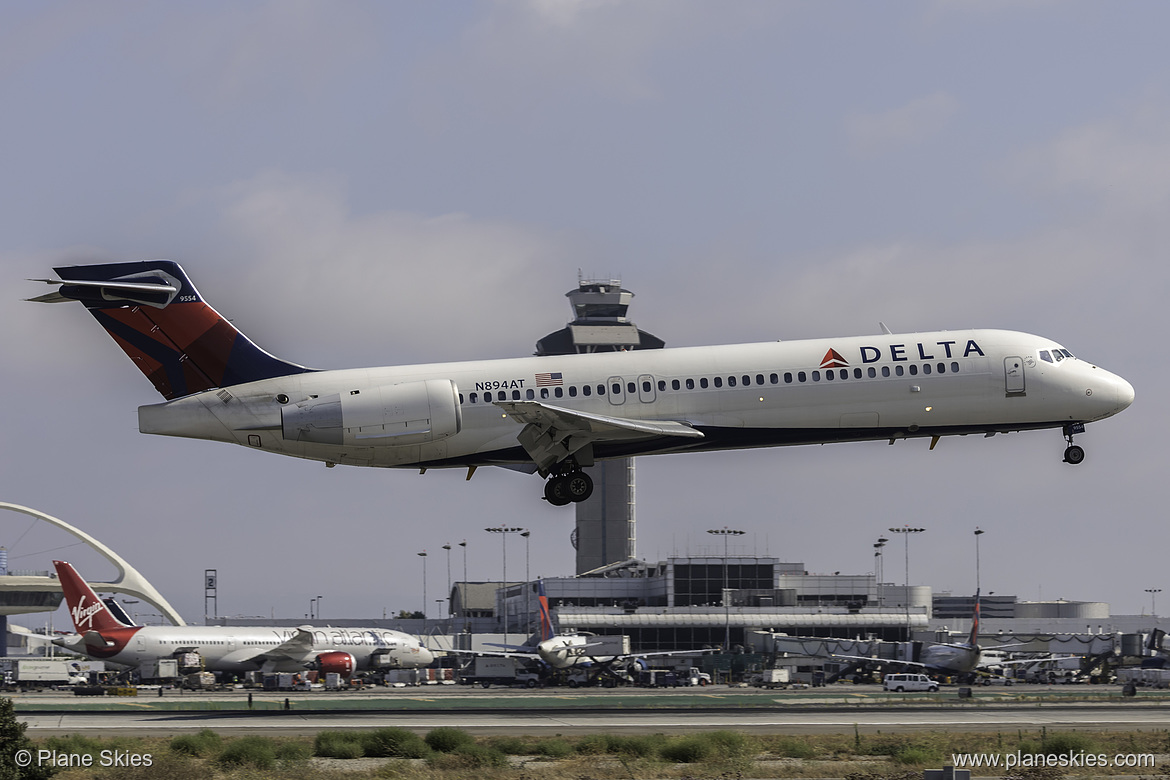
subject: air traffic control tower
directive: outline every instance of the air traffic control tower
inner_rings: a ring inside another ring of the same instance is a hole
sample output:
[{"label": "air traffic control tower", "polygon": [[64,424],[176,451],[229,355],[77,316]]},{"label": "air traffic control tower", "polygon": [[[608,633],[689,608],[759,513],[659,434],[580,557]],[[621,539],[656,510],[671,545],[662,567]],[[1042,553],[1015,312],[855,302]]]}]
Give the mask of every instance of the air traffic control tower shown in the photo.
[{"label": "air traffic control tower", "polygon": [[[573,533],[577,575],[608,565],[626,561],[636,556],[635,505],[635,475],[633,458],[601,461],[588,469],[596,485],[590,499],[576,504],[576,526]],[[564,328],[540,339],[536,345],[536,355],[543,356],[639,349],[660,349],[665,346],[662,340],[637,328],[626,316],[633,293],[622,288],[620,280],[587,280],[579,276],[578,288],[567,293],[575,319]]]}]

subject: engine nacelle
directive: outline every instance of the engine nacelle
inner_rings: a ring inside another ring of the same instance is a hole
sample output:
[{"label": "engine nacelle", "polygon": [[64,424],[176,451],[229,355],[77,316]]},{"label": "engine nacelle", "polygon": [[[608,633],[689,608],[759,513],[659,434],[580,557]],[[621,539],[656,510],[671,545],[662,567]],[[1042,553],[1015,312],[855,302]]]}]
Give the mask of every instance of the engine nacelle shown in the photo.
[{"label": "engine nacelle", "polygon": [[316,668],[321,674],[336,673],[346,679],[352,676],[357,667],[357,660],[351,653],[340,651],[323,652],[316,657],[314,664]]},{"label": "engine nacelle", "polygon": [[462,422],[457,387],[452,380],[426,380],[349,391],[309,400],[282,408],[282,433],[285,440],[335,445],[360,446],[397,446],[418,444],[442,440],[459,433]]}]

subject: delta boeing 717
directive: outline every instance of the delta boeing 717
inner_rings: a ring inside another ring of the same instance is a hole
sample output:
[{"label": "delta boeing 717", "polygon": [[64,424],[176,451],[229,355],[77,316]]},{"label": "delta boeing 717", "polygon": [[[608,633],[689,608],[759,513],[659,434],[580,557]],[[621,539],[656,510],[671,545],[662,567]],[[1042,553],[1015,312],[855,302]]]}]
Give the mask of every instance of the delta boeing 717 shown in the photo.
[{"label": "delta boeing 717", "polygon": [[1134,389],[1125,379],[1078,357],[1050,338],[1012,331],[980,329],[879,335],[318,371],[282,360],[258,347],[204,301],[178,263],[161,261],[56,267],[59,278],[42,280],[58,289],[31,300],[45,302],[81,301],[167,401],[139,407],[139,430],[144,433],[231,442],[253,449],[341,465],[426,469],[460,467],[503,466],[545,477],[544,497],[555,506],[584,500],[592,493],[592,481],[584,468],[606,458],[791,445],[928,438],[932,448],[942,436],[1054,429],[1064,434],[1066,463],[1081,463],[1085,451],[1072,440],[1087,424],[1117,414],[1133,403]]}]

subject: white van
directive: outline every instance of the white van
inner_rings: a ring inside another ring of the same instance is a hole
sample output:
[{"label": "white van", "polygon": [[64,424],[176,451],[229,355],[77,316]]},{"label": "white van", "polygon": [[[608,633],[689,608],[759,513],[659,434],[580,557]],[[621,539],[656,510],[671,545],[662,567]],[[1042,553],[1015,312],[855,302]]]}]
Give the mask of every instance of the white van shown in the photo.
[{"label": "white van", "polygon": [[938,692],[939,684],[924,674],[892,674],[885,677],[884,690],[897,692],[912,691],[921,691]]}]

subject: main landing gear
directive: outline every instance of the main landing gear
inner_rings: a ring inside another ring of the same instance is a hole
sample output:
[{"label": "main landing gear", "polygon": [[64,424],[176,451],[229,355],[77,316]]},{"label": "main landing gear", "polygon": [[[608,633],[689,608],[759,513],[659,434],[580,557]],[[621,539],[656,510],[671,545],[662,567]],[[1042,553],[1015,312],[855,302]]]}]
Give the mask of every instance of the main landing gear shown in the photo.
[{"label": "main landing gear", "polygon": [[1085,452],[1083,448],[1077,445],[1073,444],[1073,435],[1077,433],[1084,433],[1084,426],[1083,422],[1064,426],[1063,430],[1068,446],[1064,453],[1064,462],[1074,465],[1079,464],[1085,459]]},{"label": "main landing gear", "polygon": [[561,473],[551,475],[545,485],[544,498],[554,506],[560,506],[584,501],[591,496],[594,486],[591,477],[578,467],[574,466],[568,470]]}]

